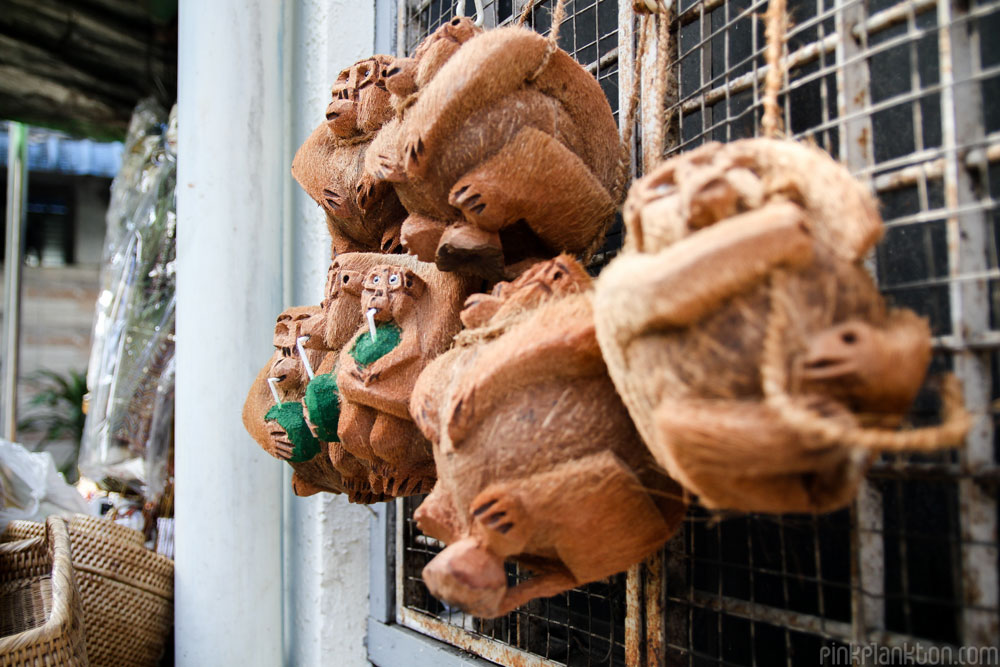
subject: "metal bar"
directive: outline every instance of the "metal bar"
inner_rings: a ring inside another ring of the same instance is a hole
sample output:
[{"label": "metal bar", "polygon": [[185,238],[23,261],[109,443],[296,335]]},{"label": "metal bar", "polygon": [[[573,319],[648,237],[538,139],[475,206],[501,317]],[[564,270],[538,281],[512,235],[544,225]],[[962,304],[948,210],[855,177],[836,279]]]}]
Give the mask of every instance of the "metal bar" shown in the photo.
[{"label": "metal bar", "polygon": [[626,608],[625,631],[625,663],[627,667],[640,667],[642,663],[641,656],[641,646],[643,634],[642,621],[642,567],[640,563],[629,567],[626,576]]},{"label": "metal bar", "polygon": [[398,665],[407,665],[411,667],[493,667],[493,664],[470,655],[464,651],[400,626],[384,624],[369,618],[367,629],[368,658],[377,667],[394,667]]},{"label": "metal bar", "polygon": [[393,576],[396,562],[395,545],[396,506],[393,502],[375,504],[374,509],[375,515],[370,522],[370,563],[369,578],[370,582],[369,601],[369,616],[377,621],[385,623],[392,622],[395,617],[395,582]]},{"label": "metal bar", "polygon": [[[1000,621],[997,569],[997,513],[995,497],[972,479],[960,479],[959,486],[963,596],[962,638],[965,643],[984,646],[998,646]],[[981,138],[983,131],[982,99],[979,86],[956,86],[956,81],[973,80],[978,61],[967,25],[954,26],[955,15],[964,13],[960,5],[953,6],[949,0],[940,0],[938,6],[940,76],[943,89],[941,94],[942,138],[945,146],[957,146]],[[973,466],[993,464],[993,424],[990,415],[990,359],[981,352],[965,348],[955,355],[955,371],[962,383],[966,405],[976,419],[961,455],[964,464]],[[956,213],[950,214],[946,222],[950,274],[956,277],[986,269],[984,248],[988,234],[988,224],[982,212]],[[954,281],[950,290],[953,335],[961,342],[968,332],[980,332],[989,330],[989,293],[985,281]],[[957,152],[947,154],[944,176],[946,207],[955,212],[961,205],[978,199],[972,175]]]},{"label": "metal bar", "polygon": [[646,667],[663,667],[665,659],[664,652],[664,579],[665,561],[662,550],[658,550],[655,554],[646,560],[642,566],[644,573],[643,579],[646,620],[645,647],[646,645]]},{"label": "metal bar", "polygon": [[402,606],[397,620],[400,625],[443,641],[491,661],[504,665],[517,665],[521,667],[564,667],[562,664],[487,637],[470,632],[464,627],[446,623],[415,610]]},{"label": "metal bar", "polygon": [[[765,63],[752,71],[730,80],[724,85],[706,90],[698,96],[688,96],[681,108],[686,113],[696,111],[704,105],[710,106],[730,95],[752,88],[755,84],[763,81],[769,69]],[[853,24],[850,33],[857,40],[862,33],[869,34],[883,30],[904,20],[908,11],[920,12],[932,7],[936,0],[911,0],[876,14],[862,24]],[[812,42],[784,56],[782,62],[786,71],[805,65],[817,59],[823,54],[833,52],[841,45],[840,30],[819,40]],[[897,45],[910,42],[916,37],[937,30],[933,29],[915,30],[911,33],[880,43],[877,49],[858,49],[856,54],[841,63],[844,67],[854,65],[867,68],[866,58],[877,52],[887,50]],[[801,77],[790,83],[790,88],[794,88],[810,81],[814,78],[825,76],[829,72],[821,71],[807,77]],[[830,15],[843,16],[849,6],[857,7],[864,8],[852,0],[845,5],[844,11],[832,12]],[[893,106],[903,100],[893,98],[880,103],[886,106]],[[920,90],[921,96],[931,91],[930,87]],[[867,109],[859,109],[854,112],[869,115]],[[702,41],[703,45],[711,44],[709,38]],[[810,130],[825,129],[824,125]],[[756,53],[747,60],[757,57]],[[745,63],[735,63],[736,67]]]},{"label": "metal bar", "polygon": [[21,279],[23,259],[23,234],[26,218],[26,207],[28,180],[27,159],[27,127],[21,123],[11,122],[7,125],[9,138],[7,168],[6,241],[4,271],[4,299],[3,380],[0,398],[0,406],[3,412],[3,437],[12,441],[16,440],[17,430],[17,388],[19,365]]},{"label": "metal bar", "polygon": [[[619,135],[621,137],[625,128],[621,125],[624,121],[632,94],[636,34],[635,27],[635,16],[632,0],[618,0],[618,45],[616,51],[618,56],[619,101],[618,105]],[[630,157],[630,175],[634,175],[636,170],[636,137],[633,133],[632,142],[629,147]]]}]

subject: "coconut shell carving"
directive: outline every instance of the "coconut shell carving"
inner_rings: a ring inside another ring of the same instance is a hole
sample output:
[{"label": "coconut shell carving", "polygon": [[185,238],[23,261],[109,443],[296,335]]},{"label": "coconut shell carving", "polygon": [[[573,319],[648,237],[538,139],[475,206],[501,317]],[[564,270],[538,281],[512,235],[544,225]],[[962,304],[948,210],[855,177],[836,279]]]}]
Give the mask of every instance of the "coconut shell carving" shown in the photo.
[{"label": "coconut shell carving", "polygon": [[[299,336],[311,336],[303,345],[310,364],[317,365],[330,353],[323,346],[324,315],[318,307],[292,307],[277,317],[274,337],[275,353],[257,376],[244,405],[243,420],[247,430],[258,444],[274,457],[288,462],[295,470],[292,480],[295,495],[308,496],[323,491],[334,493],[348,492],[339,473],[331,463],[326,444],[315,437],[304,416],[302,402],[309,379],[296,345]],[[275,378],[274,386],[282,403],[276,403],[268,385],[269,378]]]},{"label": "coconut shell carving", "polygon": [[407,96],[396,103],[401,116],[383,128],[366,154],[366,174],[379,183],[392,183],[408,214],[402,226],[402,242],[410,252],[440,268],[495,280],[515,276],[533,263],[566,252],[584,257],[598,244],[614,214],[613,190],[620,153],[617,131],[611,110],[596,80],[564,52],[533,31],[514,26],[478,33],[466,19],[456,19],[440,28],[424,42],[413,60],[402,61],[387,82],[388,90]]},{"label": "coconut shell carving", "polygon": [[[329,267],[324,299],[319,307],[293,307],[279,316],[275,332],[275,354],[256,379],[244,408],[244,424],[256,441],[273,456],[288,461],[296,469],[292,484],[298,495],[308,495],[320,491],[346,493],[351,502],[368,503],[387,500],[381,491],[385,482],[375,475],[367,463],[354,457],[339,441],[341,401],[336,381],[336,368],[339,352],[356,334],[363,321],[360,310],[363,277],[373,267],[387,259],[376,253],[350,253],[337,256]],[[301,336],[310,336],[303,344],[315,377],[310,381],[295,344]],[[276,404],[267,383],[269,378],[275,378],[275,388],[282,400],[281,407]],[[320,454],[302,462],[303,451],[320,447]]]},{"label": "coconut shell carving", "polygon": [[626,250],[603,271],[596,287],[597,336],[612,379],[656,461],[707,507],[760,512],[823,512],[849,503],[869,461],[877,451],[927,450],[960,444],[970,424],[955,380],[949,376],[943,386],[944,423],[938,427],[897,431],[923,381],[931,354],[928,325],[910,310],[889,310],[860,261],[882,235],[882,223],[870,193],[821,150],[788,141],[758,139],[705,145],[666,162],[632,187],[625,207]]},{"label": "coconut shell carving", "polygon": [[362,177],[365,154],[379,129],[394,116],[390,93],[386,86],[386,72],[394,67],[395,60],[389,56],[378,55],[358,62],[341,73],[332,90],[332,99],[326,111],[326,120],[317,127],[297,152],[292,165],[292,174],[306,192],[324,209],[332,242],[332,254],[357,251],[398,252],[400,228],[405,213],[391,185]]},{"label": "coconut shell carving", "polygon": [[458,313],[470,290],[466,279],[439,271],[432,265],[404,255],[370,256],[371,266],[360,277],[360,306],[349,315],[345,315],[337,325],[352,332],[352,339],[341,348],[335,377],[340,396],[339,437],[345,450],[370,467],[372,487],[388,496],[401,496],[428,492],[436,478],[430,445],[413,422],[409,412],[410,397],[417,378],[429,361],[448,348],[461,325]]},{"label": "coconut shell carving", "polygon": [[[473,294],[461,316],[467,328],[457,339],[457,346],[434,360],[419,377],[410,407],[423,433],[432,441],[439,480],[415,514],[420,529],[448,545],[422,572],[432,594],[479,617],[498,617],[536,597],[545,597],[614,574],[649,555],[673,533],[685,513],[680,488],[655,468],[608,376],[595,336],[589,276],[573,259],[565,255],[534,266],[512,283],[500,283],[491,294]],[[513,559],[535,572],[534,578],[509,588],[503,565],[506,559]]]}]

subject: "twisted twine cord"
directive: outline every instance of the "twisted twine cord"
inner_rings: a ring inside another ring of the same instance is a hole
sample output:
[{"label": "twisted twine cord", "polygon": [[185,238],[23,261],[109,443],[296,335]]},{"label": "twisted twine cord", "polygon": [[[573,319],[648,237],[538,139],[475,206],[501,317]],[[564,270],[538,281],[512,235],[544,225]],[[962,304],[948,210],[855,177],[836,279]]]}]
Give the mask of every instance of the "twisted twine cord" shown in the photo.
[{"label": "twisted twine cord", "polygon": [[798,432],[815,438],[815,446],[822,447],[834,445],[855,447],[873,452],[930,451],[961,443],[971,426],[971,417],[964,407],[960,383],[954,375],[945,376],[942,386],[942,400],[943,422],[937,426],[901,431],[896,431],[848,425],[829,418],[793,402],[787,391],[787,374],[784,359],[783,333],[790,324],[787,273],[779,270],[772,275],[771,292],[771,309],[765,334],[761,371],[762,385],[766,403],[786,425]]},{"label": "twisted twine cord", "polygon": [[620,204],[624,196],[625,188],[629,178],[631,169],[631,147],[640,96],[641,74],[641,63],[644,57],[647,45],[648,17],[641,14],[639,25],[639,38],[633,63],[631,91],[622,125],[621,152],[619,163],[619,167],[612,198],[616,205]]},{"label": "twisted twine cord", "polygon": [[[529,82],[535,80],[547,66],[553,54],[558,48],[558,37],[560,28],[565,16],[565,0],[557,0],[552,15],[552,23],[547,40],[546,49],[539,66],[527,79]],[[526,10],[531,7],[532,2],[526,8]]]},{"label": "twisted twine cord", "polygon": [[764,137],[777,138],[783,134],[783,126],[778,98],[785,72],[782,54],[787,38],[788,21],[786,7],[786,0],[769,0],[768,8],[765,14],[766,28],[765,32],[766,40],[765,58],[768,68],[765,80],[762,104],[764,110],[761,126]]}]

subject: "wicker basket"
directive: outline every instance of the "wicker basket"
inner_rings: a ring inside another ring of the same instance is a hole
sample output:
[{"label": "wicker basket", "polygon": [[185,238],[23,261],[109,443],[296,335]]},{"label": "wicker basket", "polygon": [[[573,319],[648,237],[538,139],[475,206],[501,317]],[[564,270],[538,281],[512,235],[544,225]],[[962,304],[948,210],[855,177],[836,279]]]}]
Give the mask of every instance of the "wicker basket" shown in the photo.
[{"label": "wicker basket", "polygon": [[42,535],[0,545],[0,667],[34,667],[38,665],[62,665],[87,667],[88,663],[80,595],[75,579],[71,559],[70,543],[65,519],[50,516],[46,528],[39,524]]},{"label": "wicker basket", "polygon": [[[108,521],[76,514],[69,521],[69,534],[73,555],[72,561],[81,596],[86,629],[87,653],[93,667],[106,667],[157,665],[172,625],[173,561],[144,548],[141,534]],[[3,539],[37,534],[38,524],[16,521],[10,524]]]}]

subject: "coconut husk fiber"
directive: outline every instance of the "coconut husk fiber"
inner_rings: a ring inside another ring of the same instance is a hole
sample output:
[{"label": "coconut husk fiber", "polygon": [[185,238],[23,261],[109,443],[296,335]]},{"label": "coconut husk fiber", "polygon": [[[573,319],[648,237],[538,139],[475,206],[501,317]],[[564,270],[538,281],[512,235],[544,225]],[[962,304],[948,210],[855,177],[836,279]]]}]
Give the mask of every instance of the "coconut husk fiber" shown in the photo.
[{"label": "coconut husk fiber", "polygon": [[406,213],[390,185],[365,176],[363,172],[365,154],[380,128],[395,116],[386,84],[386,72],[394,66],[395,58],[378,55],[358,62],[341,72],[332,89],[332,100],[326,110],[326,120],[317,127],[297,151],[292,166],[292,174],[301,186],[324,210],[331,239],[331,254],[360,251],[400,252],[400,226]]},{"label": "coconut husk fiber", "polygon": [[[430,361],[448,348],[461,326],[459,315],[461,305],[471,290],[469,279],[441,272],[433,265],[405,255],[368,255],[363,257],[367,268],[354,274],[360,300],[357,308],[338,310],[338,321],[329,323],[328,330],[351,333],[340,349],[335,376],[340,399],[338,432],[343,449],[366,464],[371,471],[370,483],[375,491],[393,497],[428,492],[436,478],[430,444],[413,422],[409,412],[410,397],[418,376]],[[375,333],[374,340],[366,316],[370,311]]]},{"label": "coconut husk fiber", "polygon": [[625,205],[626,249],[602,273],[596,287],[597,337],[615,385],[652,454],[668,473],[709,508],[762,512],[823,512],[849,504],[871,458],[880,451],[929,450],[960,444],[970,424],[955,379],[947,378],[943,384],[944,424],[926,429],[897,430],[923,382],[931,353],[928,323],[909,310],[889,310],[861,261],[882,234],[882,223],[870,192],[820,149],[789,141],[756,139],[704,146],[670,160],[633,185]]},{"label": "coconut husk fiber", "polygon": [[455,271],[494,280],[513,277],[532,263],[565,252],[585,257],[599,243],[615,212],[614,193],[620,149],[613,115],[597,81],[566,53],[537,33],[517,26],[479,32],[464,18],[457,18],[435,31],[388,81],[388,90],[397,92],[398,117],[381,130],[366,154],[365,172],[378,183],[392,183],[408,215],[402,226],[402,242],[408,251],[446,271]]},{"label": "coconut husk fiber", "polygon": [[[431,440],[439,479],[414,516],[425,533],[448,544],[423,570],[423,578],[433,595],[478,617],[498,617],[536,597],[547,597],[623,570],[652,553],[675,531],[685,513],[680,488],[657,469],[608,377],[595,336],[589,277],[579,264],[566,255],[535,265],[512,283],[500,283],[492,293],[470,296],[461,317],[466,326],[455,347],[431,362],[419,377],[410,407],[423,433]],[[534,571],[534,578],[510,588],[503,567],[506,559],[514,559]]]}]

